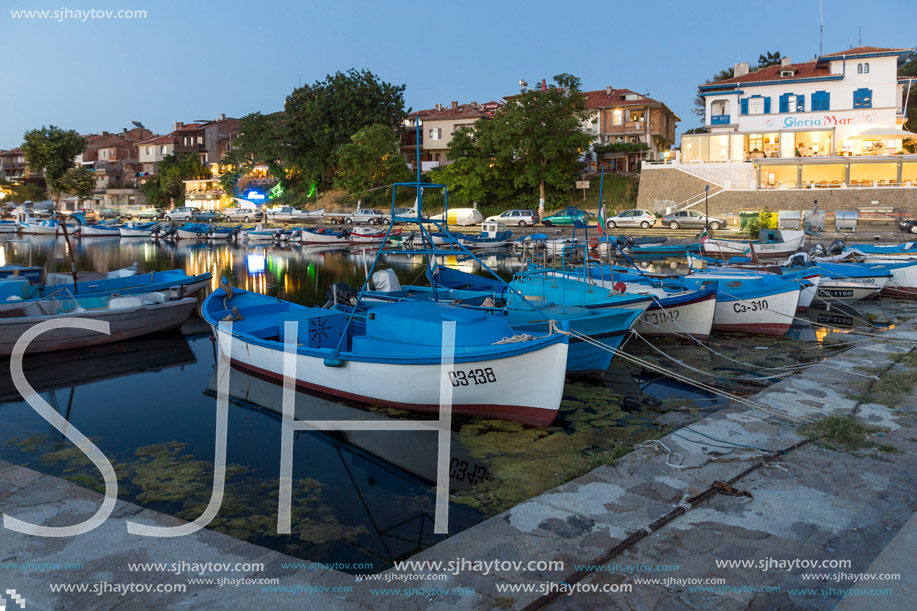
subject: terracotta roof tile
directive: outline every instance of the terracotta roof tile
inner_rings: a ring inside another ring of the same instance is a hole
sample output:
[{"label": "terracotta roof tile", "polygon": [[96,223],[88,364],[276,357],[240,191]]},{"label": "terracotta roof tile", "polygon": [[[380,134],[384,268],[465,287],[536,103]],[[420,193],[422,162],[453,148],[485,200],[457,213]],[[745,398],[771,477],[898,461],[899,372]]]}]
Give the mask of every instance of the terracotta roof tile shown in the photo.
[{"label": "terracotta roof tile", "polygon": [[894,53],[913,52],[913,49],[907,48],[882,48],[870,46],[861,46],[842,51],[823,55],[820,57],[835,57],[865,54],[884,53]]},{"label": "terracotta roof tile", "polygon": [[[805,79],[835,76],[831,74],[830,69],[827,65],[820,65],[815,61],[803,63],[796,63],[785,66],[777,65],[759,69],[744,75],[714,82],[701,84],[700,87],[728,84],[755,82]],[[794,69],[794,75],[781,77],[780,71]]]}]

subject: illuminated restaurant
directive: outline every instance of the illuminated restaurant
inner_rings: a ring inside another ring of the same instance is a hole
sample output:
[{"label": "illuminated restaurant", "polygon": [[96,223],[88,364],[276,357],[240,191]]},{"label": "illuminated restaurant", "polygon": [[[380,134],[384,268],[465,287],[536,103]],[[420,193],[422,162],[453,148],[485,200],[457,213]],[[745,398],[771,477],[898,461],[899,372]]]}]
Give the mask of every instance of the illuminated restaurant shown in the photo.
[{"label": "illuminated restaurant", "polygon": [[897,68],[914,50],[905,48],[860,47],[824,55],[812,61],[797,64],[784,57],[780,64],[751,71],[747,63],[735,64],[733,78],[700,85],[699,92],[705,104],[705,126],[709,133],[683,135],[679,162],[683,164],[717,164],[752,164],[757,188],[791,189],[800,188],[847,187],[917,186],[917,158],[907,147],[917,143],[917,135],[904,130],[906,97],[911,81],[897,77]]}]

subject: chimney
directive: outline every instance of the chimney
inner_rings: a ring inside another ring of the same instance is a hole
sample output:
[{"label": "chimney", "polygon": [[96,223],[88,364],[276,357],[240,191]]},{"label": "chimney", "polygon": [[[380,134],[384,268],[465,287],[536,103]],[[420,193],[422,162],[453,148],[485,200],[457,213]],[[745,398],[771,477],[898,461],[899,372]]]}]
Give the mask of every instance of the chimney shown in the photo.
[{"label": "chimney", "polygon": [[184,126],[183,122],[174,122],[173,125],[173,131],[176,131],[180,129]]},{"label": "chimney", "polygon": [[613,90],[611,86],[606,86],[605,91],[606,95],[611,95]]},{"label": "chimney", "polygon": [[218,120],[221,121],[225,120],[225,115],[224,113],[220,113],[218,117]]},{"label": "chimney", "polygon": [[105,136],[110,135],[109,132],[105,131],[102,131],[102,135]]},{"label": "chimney", "polygon": [[788,66],[792,64],[791,59],[790,57],[783,57],[782,56],[780,65],[783,67]]},{"label": "chimney", "polygon": [[740,63],[734,63],[734,76],[737,77],[749,74],[749,62],[742,62]]},{"label": "chimney", "polygon": [[478,103],[475,101],[471,102],[471,108],[476,108],[478,107]]},{"label": "chimney", "polygon": [[128,129],[127,131],[127,128],[122,128],[123,132],[123,133],[127,133]]},{"label": "chimney", "polygon": [[451,104],[451,108],[453,109],[457,109],[458,105],[458,102],[456,101],[452,101]]},{"label": "chimney", "polygon": [[440,104],[436,104],[435,109],[437,111],[441,111],[442,109],[442,105]]},{"label": "chimney", "polygon": [[547,91],[546,79],[542,79],[541,90],[542,91]]}]

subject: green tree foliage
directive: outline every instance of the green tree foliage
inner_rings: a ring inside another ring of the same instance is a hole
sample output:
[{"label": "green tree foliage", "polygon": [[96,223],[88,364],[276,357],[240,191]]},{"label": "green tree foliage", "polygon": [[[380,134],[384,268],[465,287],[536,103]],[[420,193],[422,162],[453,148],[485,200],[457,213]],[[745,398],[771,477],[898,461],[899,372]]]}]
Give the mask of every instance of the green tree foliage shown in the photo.
[{"label": "green tree foliage", "polygon": [[26,201],[38,202],[43,201],[47,198],[47,192],[37,184],[30,182],[24,182],[12,185],[9,201],[22,204]]},{"label": "green tree foliage", "polygon": [[554,83],[546,91],[534,90],[524,91],[498,110],[492,119],[479,121],[472,127],[456,130],[447,157],[454,163],[430,172],[430,179],[448,185],[452,202],[462,205],[474,202],[486,205],[505,203],[533,207],[537,199],[543,199],[551,206],[562,205],[573,189],[577,174],[577,163],[582,151],[591,144],[591,136],[581,130],[581,115],[585,110],[585,98],[579,90],[579,80],[568,73],[554,76]]},{"label": "green tree foliage", "polygon": [[774,52],[767,52],[764,54],[759,55],[758,63],[755,69],[759,69],[771,66],[779,65],[781,63],[782,57],[779,51]]},{"label": "green tree foliage", "polygon": [[61,190],[66,193],[77,196],[80,200],[81,208],[83,200],[91,196],[96,186],[96,180],[93,172],[83,167],[70,167],[59,180]]},{"label": "green tree foliage", "polygon": [[400,145],[395,133],[390,126],[380,124],[374,124],[361,129],[353,135],[350,142],[339,147],[337,151],[337,165],[334,177],[334,185],[347,191],[351,194],[357,194],[396,182],[404,181],[410,179],[410,173],[400,153]]},{"label": "green tree foliage", "polygon": [[239,178],[255,165],[266,165],[271,176],[286,187],[290,176],[284,167],[289,164],[287,132],[287,122],[283,111],[266,115],[257,112],[246,116],[240,120],[240,134],[233,144],[233,149],[227,156],[226,161],[234,166],[234,170],[225,174],[226,179],[220,181],[226,193],[234,193]]},{"label": "green tree foliage", "polygon": [[52,192],[58,194],[62,192],[60,180],[63,176],[74,164],[74,158],[86,149],[86,141],[74,130],[64,130],[51,124],[50,126],[26,131],[21,148],[32,171],[43,171],[48,188]]},{"label": "green tree foliage", "polygon": [[610,153],[621,153],[640,152],[649,150],[649,146],[645,143],[640,142],[636,143],[630,142],[617,142],[604,145],[595,145],[593,148],[594,152],[599,156]]},{"label": "green tree foliage", "polygon": [[903,128],[912,132],[917,132],[917,50],[909,56],[907,60],[898,70],[898,76],[909,77],[914,77],[915,79],[911,86],[906,106],[907,120]]},{"label": "green tree foliage", "polygon": [[207,179],[212,177],[212,173],[209,167],[200,161],[197,155],[192,152],[180,155],[171,155],[164,158],[160,163],[158,175],[147,180],[140,188],[145,197],[148,204],[157,207],[165,207],[173,202],[177,207],[184,204],[184,180]]},{"label": "green tree foliage", "polygon": [[405,85],[395,85],[383,81],[367,70],[350,69],[347,73],[338,72],[312,84],[295,89],[287,98],[285,104],[285,121],[283,125],[285,148],[280,159],[302,173],[302,179],[309,184],[329,178],[331,173],[337,148],[350,142],[351,137],[364,127],[380,124],[394,130],[400,129],[405,116],[404,97]]}]

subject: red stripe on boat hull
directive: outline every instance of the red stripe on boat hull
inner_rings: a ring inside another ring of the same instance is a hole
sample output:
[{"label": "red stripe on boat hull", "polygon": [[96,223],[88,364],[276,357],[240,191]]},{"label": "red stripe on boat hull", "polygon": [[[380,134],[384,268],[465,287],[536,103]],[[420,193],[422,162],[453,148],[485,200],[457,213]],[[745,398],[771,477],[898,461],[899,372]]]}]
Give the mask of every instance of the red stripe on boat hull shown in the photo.
[{"label": "red stripe on boat hull", "polygon": [[[485,405],[474,404],[470,405],[452,404],[453,414],[518,421],[531,426],[542,427],[549,426],[556,418],[557,410],[549,410],[524,406],[491,404]],[[336,389],[306,382],[296,379],[296,385],[298,389],[344,399],[367,405],[379,406],[431,413],[439,413],[440,405],[418,404],[408,404],[378,399],[350,393]],[[232,359],[231,363],[233,367],[262,379],[279,384],[283,383],[283,375]]]},{"label": "red stripe on boat hull", "polygon": [[791,323],[761,323],[759,324],[737,324],[713,325],[713,330],[723,332],[781,336],[785,335],[790,328]]}]

